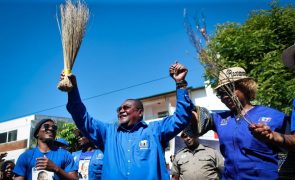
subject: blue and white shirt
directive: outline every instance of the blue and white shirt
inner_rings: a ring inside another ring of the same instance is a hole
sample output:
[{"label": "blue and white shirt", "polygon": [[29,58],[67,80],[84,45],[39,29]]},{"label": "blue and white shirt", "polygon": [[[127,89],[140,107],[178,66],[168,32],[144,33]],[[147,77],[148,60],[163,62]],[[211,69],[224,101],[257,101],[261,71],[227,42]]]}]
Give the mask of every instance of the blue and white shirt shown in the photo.
[{"label": "blue and white shirt", "polygon": [[91,151],[87,151],[83,152],[82,150],[74,152],[72,154],[74,158],[76,168],[77,167],[78,167],[78,171],[79,179],[96,180],[100,180],[101,178],[103,163],[103,156],[104,156],[102,151],[98,149],[95,149]]},{"label": "blue and white shirt", "polygon": [[85,107],[82,103],[79,94],[78,89],[75,89],[69,93],[69,100],[67,106],[68,111],[70,112],[77,126],[86,137],[93,140],[99,148],[104,151],[103,170],[102,179],[106,179],[110,180],[121,179],[147,180],[156,179],[170,179],[169,175],[166,169],[166,166],[162,144],[167,142],[173,138],[187,126],[192,116],[193,104],[189,98],[187,90],[181,89],[177,89],[177,101],[176,110],[173,116],[167,117],[160,121],[154,122],[147,124],[143,121],[138,122],[131,130],[124,129],[115,124],[107,124],[93,118],[88,114]]}]

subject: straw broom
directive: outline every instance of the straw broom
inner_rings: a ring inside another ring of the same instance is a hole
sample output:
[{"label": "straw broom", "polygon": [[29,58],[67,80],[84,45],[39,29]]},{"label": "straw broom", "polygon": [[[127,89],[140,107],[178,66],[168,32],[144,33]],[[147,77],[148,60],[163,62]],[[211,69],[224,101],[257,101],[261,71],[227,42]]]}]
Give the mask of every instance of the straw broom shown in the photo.
[{"label": "straw broom", "polygon": [[68,92],[72,90],[73,85],[69,79],[69,75],[71,75],[73,66],[83,38],[85,33],[87,24],[89,17],[89,11],[88,7],[79,0],[74,5],[70,0],[66,0],[66,5],[60,5],[61,25],[60,29],[60,24],[58,18],[57,19],[59,29],[61,33],[64,59],[64,79],[60,81],[58,85],[58,89]]},{"label": "straw broom", "polygon": [[220,71],[227,78],[230,83],[227,84],[222,86],[222,90],[226,92],[233,102],[235,104],[238,118],[242,118],[251,126],[252,122],[244,116],[247,114],[243,114],[243,107],[241,103],[235,94],[234,95],[235,87],[234,83],[229,76],[226,74],[221,71],[226,68],[219,64],[218,61],[220,57],[219,53],[213,51],[209,52],[204,49],[203,46],[201,39],[197,34],[198,32],[205,41],[205,45],[209,45],[210,43],[210,38],[208,34],[206,28],[205,19],[202,15],[202,24],[201,26],[199,22],[196,23],[196,28],[197,32],[195,32],[190,24],[186,11],[185,9],[184,12],[184,16],[185,24],[184,24],[188,35],[194,47],[195,47],[201,63],[204,67],[207,73],[212,76],[216,79],[218,79]]}]

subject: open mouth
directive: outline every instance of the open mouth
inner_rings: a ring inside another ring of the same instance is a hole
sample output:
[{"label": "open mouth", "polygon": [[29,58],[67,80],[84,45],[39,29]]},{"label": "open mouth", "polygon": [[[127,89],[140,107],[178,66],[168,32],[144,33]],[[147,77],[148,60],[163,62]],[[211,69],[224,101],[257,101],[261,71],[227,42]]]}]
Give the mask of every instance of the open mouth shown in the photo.
[{"label": "open mouth", "polygon": [[127,113],[123,113],[119,115],[119,119],[126,118],[127,117]]},{"label": "open mouth", "polygon": [[55,136],[53,135],[55,134],[51,131],[46,131],[46,135],[50,136],[51,137]]}]

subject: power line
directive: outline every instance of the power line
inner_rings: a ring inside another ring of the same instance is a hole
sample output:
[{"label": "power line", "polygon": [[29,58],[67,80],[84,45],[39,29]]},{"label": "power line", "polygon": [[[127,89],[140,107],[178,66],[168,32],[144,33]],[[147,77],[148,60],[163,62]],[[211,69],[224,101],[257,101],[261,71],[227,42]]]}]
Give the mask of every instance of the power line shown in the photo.
[{"label": "power line", "polygon": [[[163,77],[152,80],[137,84],[122,88],[115,90],[110,91],[100,94],[85,98],[81,99],[84,101],[88,101],[88,100],[103,96],[111,94],[117,92],[121,91],[135,87],[147,84],[158,81],[165,79],[171,76],[166,76],[164,77]],[[1,121],[0,122],[3,122],[8,120],[15,119],[22,117],[31,115],[36,114],[47,111],[55,109],[66,106],[66,104],[62,104],[64,105],[60,105],[44,109],[40,110],[34,112],[21,115],[14,117]]]}]

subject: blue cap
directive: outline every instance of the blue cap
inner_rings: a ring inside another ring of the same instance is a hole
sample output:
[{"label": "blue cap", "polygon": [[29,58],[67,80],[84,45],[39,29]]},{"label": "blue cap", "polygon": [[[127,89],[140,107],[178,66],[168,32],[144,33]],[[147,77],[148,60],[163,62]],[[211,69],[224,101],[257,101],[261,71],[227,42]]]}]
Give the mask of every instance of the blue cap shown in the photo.
[{"label": "blue cap", "polygon": [[56,141],[57,142],[63,145],[69,146],[69,142],[63,138],[60,138],[56,139]]}]

